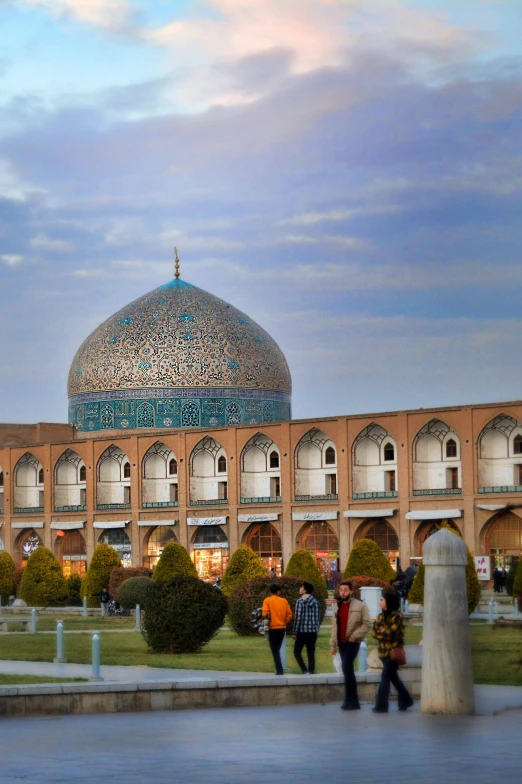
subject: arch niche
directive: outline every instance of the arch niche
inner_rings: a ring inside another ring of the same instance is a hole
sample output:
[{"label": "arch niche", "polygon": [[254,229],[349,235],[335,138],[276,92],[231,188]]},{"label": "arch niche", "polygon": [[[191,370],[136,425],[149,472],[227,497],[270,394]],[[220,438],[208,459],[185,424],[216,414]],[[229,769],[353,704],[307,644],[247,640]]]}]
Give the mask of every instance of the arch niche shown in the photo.
[{"label": "arch niche", "polygon": [[482,494],[498,492],[513,492],[522,490],[522,424],[512,417],[501,413],[488,423],[481,432],[478,439],[478,492]]},{"label": "arch niche", "polygon": [[86,511],[86,467],[82,458],[74,450],[68,449],[61,456],[55,466],[54,476],[55,484],[55,512]]},{"label": "arch niche", "polygon": [[113,444],[103,452],[98,461],[97,468],[97,509],[130,509],[131,501],[130,468],[129,459],[120,447]]},{"label": "arch niche", "polygon": [[394,569],[396,569],[400,554],[399,539],[394,527],[384,518],[373,518],[360,524],[355,533],[354,538],[354,543],[363,539],[369,539],[377,543]]},{"label": "arch niche", "polygon": [[44,511],[44,476],[43,467],[39,460],[30,452],[26,452],[19,460],[16,465],[14,471],[14,509],[15,513],[27,510],[34,511]]},{"label": "arch niche", "polygon": [[334,443],[326,433],[313,427],[301,438],[296,447],[294,459],[295,465],[295,501],[322,500],[337,500],[337,451]]},{"label": "arch niche", "polygon": [[422,548],[427,538],[438,531],[441,524],[445,521],[457,534],[462,535],[459,526],[451,519],[446,518],[444,519],[440,519],[428,520],[420,523],[414,534],[414,547],[415,557],[422,558]]},{"label": "arch niche", "polygon": [[493,558],[494,567],[496,566],[508,569],[513,561],[522,558],[522,518],[513,512],[502,512],[486,525],[484,540],[485,540],[485,553]]},{"label": "arch niche", "polygon": [[190,505],[205,504],[222,504],[227,502],[228,496],[227,463],[227,455],[222,446],[214,439],[206,435],[193,449],[190,459]]},{"label": "arch niche", "polygon": [[339,570],[339,537],[332,527],[325,520],[313,521],[306,524],[299,531],[296,538],[296,549],[305,549],[313,555],[317,566],[326,579],[330,579],[331,573],[337,573]]},{"label": "arch niche", "polygon": [[104,529],[100,535],[98,541],[100,543],[106,543],[116,550],[122,562],[123,567],[132,567],[132,545],[129,537],[123,527]]},{"label": "arch niche", "polygon": [[244,543],[254,551],[260,558],[268,574],[273,568],[277,576],[281,576],[282,572],[282,547],[281,536],[275,527],[269,522],[252,524],[246,532],[243,538]]},{"label": "arch niche", "polygon": [[445,423],[437,419],[433,419],[425,425],[416,435],[413,445],[413,495],[442,495],[461,494],[461,477],[460,442],[456,433]]},{"label": "arch niche", "polygon": [[397,449],[395,441],[387,431],[379,425],[372,423],[362,430],[355,440],[352,447],[353,487],[352,495],[354,499],[389,497],[396,497],[398,493],[397,454]]},{"label": "arch niche", "polygon": [[17,555],[18,568],[24,568],[30,556],[38,547],[43,546],[43,541],[35,529],[31,528],[21,530],[15,541],[15,548]]},{"label": "arch niche", "polygon": [[144,550],[147,554],[143,556],[143,566],[154,569],[166,545],[170,543],[177,542],[177,538],[174,532],[170,526],[161,525],[151,528],[145,537]]},{"label": "arch niche", "polygon": [[142,469],[143,496],[142,503],[143,508],[153,508],[174,507],[178,505],[178,461],[172,450],[163,443],[158,441],[150,447],[143,458]]},{"label": "arch niche", "polygon": [[65,577],[75,574],[82,578],[86,572],[87,564],[87,554],[86,543],[82,532],[78,528],[73,530],[56,530],[55,554],[61,565],[63,573]]},{"label": "arch niche", "polygon": [[193,537],[192,545],[194,554],[194,561],[199,578],[213,583],[217,577],[222,577],[228,564],[229,556],[229,544],[227,535],[220,525],[200,525],[197,529]]},{"label": "arch niche", "polygon": [[271,438],[259,432],[246,443],[241,455],[241,503],[281,501],[281,493],[280,451]]}]

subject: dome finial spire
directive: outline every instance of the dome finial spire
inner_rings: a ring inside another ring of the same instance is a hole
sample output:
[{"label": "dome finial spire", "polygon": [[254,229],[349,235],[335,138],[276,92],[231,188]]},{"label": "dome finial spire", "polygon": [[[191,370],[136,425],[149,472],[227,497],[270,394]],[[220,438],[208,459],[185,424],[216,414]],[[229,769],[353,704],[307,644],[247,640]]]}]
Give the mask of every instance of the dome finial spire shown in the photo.
[{"label": "dome finial spire", "polygon": [[174,248],[175,254],[175,278],[179,280],[180,275],[179,270],[179,261],[177,247]]}]

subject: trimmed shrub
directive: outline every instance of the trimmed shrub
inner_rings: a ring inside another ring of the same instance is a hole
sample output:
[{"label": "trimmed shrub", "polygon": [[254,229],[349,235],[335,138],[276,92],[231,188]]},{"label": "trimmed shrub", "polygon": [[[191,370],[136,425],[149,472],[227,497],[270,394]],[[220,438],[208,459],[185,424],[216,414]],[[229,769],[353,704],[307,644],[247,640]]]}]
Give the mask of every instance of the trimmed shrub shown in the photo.
[{"label": "trimmed shrub", "polygon": [[136,576],[124,581],[120,586],[116,594],[116,599],[124,609],[129,610],[134,609],[137,604],[144,608],[146,598],[151,589],[154,584],[151,578],[146,576]]},{"label": "trimmed shrub", "polygon": [[408,593],[408,599],[411,604],[418,604],[422,605],[424,600],[424,592],[425,570],[424,564],[421,562],[418,566],[417,572]]},{"label": "trimmed shrub", "polygon": [[506,578],[506,591],[509,596],[514,596],[513,587],[516,573],[519,561],[518,559],[512,559]]},{"label": "trimmed shrub", "polygon": [[64,606],[67,602],[68,596],[67,583],[58,560],[48,548],[40,546],[30,556],[24,569],[20,587],[20,597],[30,606],[46,607],[51,606]]},{"label": "trimmed shrub", "polygon": [[383,589],[392,590],[390,582],[371,577],[361,576],[346,578],[352,582],[353,594],[355,598],[359,599],[361,598],[360,589],[364,587],[379,587]]},{"label": "trimmed shrub", "polygon": [[111,597],[117,597],[119,589],[124,582],[131,578],[144,577],[151,578],[152,574],[152,570],[146,567],[118,567],[113,569],[110,575],[108,589]]},{"label": "trimmed shrub", "polygon": [[22,568],[16,568],[12,574],[14,584],[15,584],[16,594],[17,598],[19,596],[21,580],[22,580],[24,569]]},{"label": "trimmed shrub", "polygon": [[13,577],[13,573],[15,570],[15,564],[12,558],[6,550],[0,552],[0,595],[3,605],[5,606],[10,596],[15,594],[16,589]]},{"label": "trimmed shrub", "polygon": [[150,648],[157,653],[197,653],[209,642],[223,624],[227,610],[227,600],[222,591],[194,577],[178,576],[168,581],[153,581],[144,603],[143,635]]},{"label": "trimmed shrub", "polygon": [[152,575],[153,580],[159,582],[168,581],[179,576],[188,576],[197,578],[197,571],[186,549],[180,543],[172,542],[165,546]]},{"label": "trimmed shrub", "polygon": [[100,603],[100,595],[104,587],[108,589],[111,572],[116,568],[122,566],[121,561],[119,556],[115,549],[105,543],[100,543],[95,550],[87,571],[82,581],[81,593],[81,597],[87,596],[87,602],[89,607],[98,607]]},{"label": "trimmed shrub", "polygon": [[[250,617],[252,611],[262,606],[264,599],[270,595],[269,586],[277,583],[282,589],[282,596],[287,599],[294,614],[296,601],[299,597],[299,589],[303,582],[301,578],[286,575],[279,578],[261,577],[245,583],[235,590],[229,599],[228,619],[232,627],[237,634],[243,636],[255,636],[259,633],[251,626]],[[321,623],[326,611],[326,602],[320,592],[313,592],[319,603]],[[287,628],[287,632],[292,632],[293,618]]]},{"label": "trimmed shrub", "polygon": [[304,549],[300,549],[293,553],[288,562],[285,572],[285,576],[298,578],[302,581],[310,582],[315,588],[314,596],[321,595],[325,600],[328,596],[328,591],[325,579],[317,567],[314,558],[310,552]]},{"label": "trimmed shrub", "polygon": [[519,560],[515,574],[513,585],[513,595],[518,599],[522,594],[522,560]]},{"label": "trimmed shrub", "polygon": [[247,581],[260,577],[266,576],[266,571],[259,557],[250,547],[244,546],[240,546],[234,552],[229,562],[222,581],[221,588],[223,592],[226,596],[230,596],[234,590]]},{"label": "trimmed shrub", "polygon": [[368,539],[360,539],[354,546],[351,551],[344,573],[344,578],[356,576],[367,576],[376,578],[380,580],[391,581],[395,579],[396,575],[381,549],[375,541]]},{"label": "trimmed shrub", "polygon": [[71,574],[67,579],[68,601],[68,606],[82,606],[81,591],[81,585],[82,581],[79,575],[75,574]]}]

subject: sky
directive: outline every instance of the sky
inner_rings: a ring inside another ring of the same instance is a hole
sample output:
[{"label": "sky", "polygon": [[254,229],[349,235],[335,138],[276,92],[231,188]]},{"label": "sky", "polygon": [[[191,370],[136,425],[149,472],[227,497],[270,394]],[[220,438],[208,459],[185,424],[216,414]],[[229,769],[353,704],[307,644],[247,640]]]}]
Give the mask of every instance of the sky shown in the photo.
[{"label": "sky", "polygon": [[21,0],[0,0],[0,422],[67,421],[67,372],[77,348],[93,329],[124,305],[173,278],[173,246],[179,249],[182,278],[219,296],[250,315],[274,337],[286,355],[293,378],[293,417],[302,418],[521,399],[522,237],[522,3],[515,0]]}]

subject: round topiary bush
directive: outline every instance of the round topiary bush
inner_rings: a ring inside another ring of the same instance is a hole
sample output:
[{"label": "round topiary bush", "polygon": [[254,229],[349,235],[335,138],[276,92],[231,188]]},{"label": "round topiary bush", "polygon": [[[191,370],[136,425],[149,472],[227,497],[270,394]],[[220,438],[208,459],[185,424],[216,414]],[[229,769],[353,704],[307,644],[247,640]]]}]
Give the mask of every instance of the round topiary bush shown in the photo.
[{"label": "round topiary bush", "polygon": [[522,560],[519,560],[517,566],[513,583],[513,590],[512,592],[514,597],[519,598],[522,594]]},{"label": "round topiary bush", "polygon": [[68,601],[68,606],[82,606],[81,591],[81,585],[82,581],[79,575],[75,574],[71,574],[67,579]]},{"label": "round topiary bush", "polygon": [[143,635],[151,650],[158,653],[195,653],[200,651],[212,638],[223,624],[227,610],[227,599],[219,589],[194,577],[179,576],[167,581],[152,581],[152,586],[146,597],[144,604]]},{"label": "round topiary bush", "polygon": [[[245,583],[238,588],[229,598],[228,619],[235,632],[242,636],[257,636],[257,631],[251,626],[250,617],[253,610],[261,607],[265,598],[270,596],[270,585],[277,584],[282,588],[282,596],[288,600],[293,614],[295,610],[295,604],[299,596],[299,589],[303,582],[301,578],[286,575],[279,578],[261,577]],[[319,604],[321,623],[326,611],[326,603],[324,597],[318,592],[313,593]],[[293,622],[293,618],[287,628],[287,632],[291,633]]]},{"label": "round topiary bush", "polygon": [[150,577],[144,576],[137,576],[123,582],[120,586],[116,595],[116,599],[124,609],[130,610],[135,608],[137,604],[144,608],[146,597],[151,590],[154,584]]},{"label": "round topiary bush", "polygon": [[285,572],[285,576],[298,578],[302,581],[310,582],[315,588],[314,596],[318,597],[319,593],[325,600],[328,596],[328,591],[325,579],[317,567],[314,558],[310,552],[304,549],[300,549],[293,553],[288,562]]},{"label": "round topiary bush", "polygon": [[180,543],[172,542],[165,546],[152,575],[152,579],[157,582],[168,581],[177,576],[188,576],[196,578],[198,577],[196,569],[186,549]]},{"label": "round topiary bush", "polygon": [[16,596],[19,596],[21,580],[22,580],[24,569],[22,568],[15,568],[12,575],[14,584],[15,584]]},{"label": "round topiary bush", "polygon": [[390,582],[395,579],[395,573],[378,544],[374,541],[369,539],[362,539],[355,543],[352,549],[343,575],[345,579],[354,576],[367,576]]},{"label": "round topiary bush", "polygon": [[221,589],[226,596],[230,596],[234,590],[247,581],[260,577],[266,576],[266,571],[259,557],[250,547],[244,546],[240,546],[234,552],[230,560],[222,580]]},{"label": "round topiary bush", "polygon": [[2,603],[5,607],[10,596],[15,594],[16,589],[13,577],[13,573],[15,570],[15,564],[12,558],[6,550],[0,552],[0,595]]},{"label": "round topiary bush", "polygon": [[357,577],[344,578],[350,580],[352,583],[353,594],[355,598],[359,599],[361,598],[360,589],[364,587],[379,587],[383,589],[392,590],[392,588],[389,581],[380,580],[376,578],[363,576],[355,576]]},{"label": "round topiary bush", "polygon": [[59,563],[53,554],[47,547],[39,546],[30,556],[24,570],[20,586],[20,597],[30,606],[44,607],[53,606],[66,606],[68,596],[67,583]]},{"label": "round topiary bush", "polygon": [[110,577],[112,570],[122,565],[120,558],[116,550],[105,543],[100,543],[95,550],[87,571],[82,581],[81,593],[81,597],[87,596],[87,602],[89,607],[98,607],[100,604],[100,595],[104,587],[108,589]]},{"label": "round topiary bush", "polygon": [[117,597],[120,586],[126,581],[132,578],[142,577],[151,578],[152,574],[152,570],[146,567],[117,567],[111,571],[108,588],[109,592],[112,597]]},{"label": "round topiary bush", "polygon": [[514,584],[515,577],[519,562],[518,559],[513,559],[510,564],[510,565],[506,579],[506,591],[509,596],[514,596],[513,588]]}]

